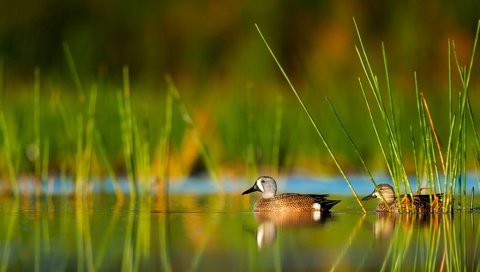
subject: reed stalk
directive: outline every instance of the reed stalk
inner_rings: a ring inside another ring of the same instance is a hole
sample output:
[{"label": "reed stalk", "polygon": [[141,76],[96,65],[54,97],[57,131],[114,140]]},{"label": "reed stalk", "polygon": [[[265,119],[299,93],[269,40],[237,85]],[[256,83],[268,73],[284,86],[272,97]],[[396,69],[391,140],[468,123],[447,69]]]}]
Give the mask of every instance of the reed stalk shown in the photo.
[{"label": "reed stalk", "polygon": [[258,176],[258,170],[256,158],[255,145],[255,135],[254,130],[255,132],[254,123],[254,108],[251,95],[251,90],[247,90],[246,95],[247,93],[247,109],[248,115],[247,119],[248,133],[247,141],[248,141],[246,149],[246,159],[247,179],[249,182]]},{"label": "reed stalk", "polygon": [[4,61],[2,57],[0,57],[0,95],[3,95],[4,93],[4,79],[5,81],[4,76]]},{"label": "reed stalk", "polygon": [[278,176],[279,172],[280,164],[280,146],[282,125],[283,107],[283,99],[281,95],[277,95],[275,113],[275,123],[273,131],[272,152],[272,176]]},{"label": "reed stalk", "polygon": [[114,170],[107,156],[101,136],[99,132],[95,130],[95,136],[96,156],[98,156],[101,163],[102,161],[103,165],[103,166],[109,177],[112,182],[114,193],[119,204],[123,204],[125,199],[125,196],[122,190],[120,183]]},{"label": "reed stalk", "polygon": [[[412,127],[410,130],[415,162],[418,186],[421,179],[425,178],[432,190],[431,198],[437,197],[433,194],[437,191],[445,193],[442,211],[450,211],[454,191],[457,186],[459,199],[462,207],[466,207],[466,185],[467,171],[466,164],[468,157],[467,147],[468,143],[468,131],[472,126],[476,146],[476,150],[480,150],[480,141],[476,129],[473,114],[471,110],[468,96],[469,82],[480,29],[479,23],[468,68],[462,68],[456,55],[455,44],[449,42],[449,53],[448,58],[449,68],[448,73],[449,109],[449,137],[446,154],[443,152],[427,100],[419,89],[417,76],[414,72],[415,89],[417,100],[417,107],[423,156],[418,158],[418,152]],[[413,198],[413,193],[402,158],[401,135],[398,124],[390,82],[385,48],[382,43],[382,52],[386,82],[386,91],[390,107],[387,107],[382,94],[377,75],[374,73],[367,54],[357,25],[354,18],[354,23],[360,45],[356,47],[357,53],[381,119],[385,129],[385,141],[380,136],[378,124],[373,115],[371,103],[368,98],[361,80],[359,80],[361,88],[375,134],[397,194],[397,199],[400,206],[400,186]],[[451,55],[452,51],[454,56],[461,81],[462,89],[460,93],[457,112],[453,112]],[[444,181],[442,186],[438,163],[443,173]],[[470,121],[471,126],[468,126],[467,117]]]},{"label": "reed stalk", "polygon": [[42,150],[40,145],[41,141],[40,128],[40,69],[36,66],[34,74],[33,102],[33,133],[34,135],[31,158],[33,160],[34,168],[34,175],[35,197],[39,198],[41,191],[41,158],[38,153]]},{"label": "reed stalk", "polygon": [[117,94],[118,102],[118,106],[120,119],[121,133],[122,142],[125,165],[129,187],[130,203],[134,203],[136,199],[137,192],[134,160],[133,124],[133,119],[131,107],[130,96],[130,92],[129,73],[128,68],[126,65],[123,69],[123,92]]},{"label": "reed stalk", "polygon": [[86,119],[84,124],[84,115],[80,113],[77,117],[77,128],[76,151],[76,161],[75,184],[75,194],[80,200],[85,194],[86,186],[90,178],[91,167],[93,156],[93,149],[95,122],[96,99],[97,95],[97,87],[93,86],[90,93],[87,111],[85,115]]},{"label": "reed stalk", "polygon": [[63,42],[63,45],[62,43],[64,53],[70,73],[74,82],[76,88],[80,95],[81,100],[83,100],[85,93],[84,89],[82,85],[75,61],[72,54],[69,46],[67,42]]},{"label": "reed stalk", "polygon": [[20,194],[19,190],[19,186],[17,177],[18,165],[16,158],[16,150],[19,144],[16,141],[17,138],[12,134],[11,129],[7,125],[6,116],[5,118],[4,112],[0,109],[0,131],[2,135],[3,140],[2,144],[3,150],[3,154],[9,178],[11,189],[16,200]]},{"label": "reed stalk", "polygon": [[[401,185],[412,197],[413,195],[403,161],[401,142],[401,136],[395,115],[396,111],[390,84],[386,51],[382,42],[382,53],[388,100],[390,104],[390,108],[388,109],[382,96],[381,89],[377,76],[373,71],[358,27],[354,18],[353,20],[359,43],[355,48],[368,83],[370,87],[371,95],[373,95],[376,107],[380,114],[381,120],[385,130],[386,137],[385,144],[380,137],[378,126],[373,116],[371,103],[369,101],[361,80],[359,79],[360,85],[373,127],[375,131],[376,138],[382,151],[387,168],[392,180],[397,196],[398,205],[401,206],[400,189]],[[410,205],[406,205],[405,209],[410,210]]]},{"label": "reed stalk", "polygon": [[201,139],[200,134],[194,124],[193,120],[184,103],[177,88],[174,83],[171,77],[168,74],[165,79],[166,79],[168,91],[170,92],[181,114],[183,120],[186,125],[192,132],[195,141],[198,148],[203,161],[214,183],[216,189],[219,193],[223,194],[223,187],[220,181],[215,165],[212,160],[210,155],[205,145]]},{"label": "reed stalk", "polygon": [[349,179],[340,165],[329,145],[310,112],[296,90],[291,81],[278,60],[273,51],[266,40],[257,24],[254,24],[259,34],[265,45],[283,76],[300,104],[314,128],[335,164],[337,168],[346,182],[362,211],[366,214],[366,211],[362,204],[358,195],[352,185]]},{"label": "reed stalk", "polygon": [[[327,98],[327,101],[337,121],[340,125],[342,129],[342,130],[347,137],[354,150],[362,165],[370,180],[374,186],[375,187],[377,185],[373,176],[365,161],[362,156],[358,147],[355,143],[352,136],[351,135],[348,131],[343,123],[330,99]],[[384,198],[383,201],[385,201]]]},{"label": "reed stalk", "polygon": [[160,158],[161,164],[159,167],[160,171],[159,176],[159,185],[157,191],[157,200],[163,199],[163,203],[158,203],[163,205],[165,211],[169,211],[169,177],[170,155],[171,132],[172,130],[172,120],[173,98],[171,92],[166,92],[165,117],[163,129],[160,140]]},{"label": "reed stalk", "polygon": [[138,190],[141,196],[145,196],[150,197],[150,193],[152,185],[151,168],[150,150],[150,146],[145,127],[144,126],[140,127],[136,118],[133,118],[134,154],[134,160],[136,181]]}]

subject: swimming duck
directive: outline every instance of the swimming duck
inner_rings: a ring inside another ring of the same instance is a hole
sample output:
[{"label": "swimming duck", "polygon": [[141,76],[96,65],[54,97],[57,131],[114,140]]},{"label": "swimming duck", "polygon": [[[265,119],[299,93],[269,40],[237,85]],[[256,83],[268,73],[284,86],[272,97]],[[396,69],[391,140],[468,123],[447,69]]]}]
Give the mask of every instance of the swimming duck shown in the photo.
[{"label": "swimming duck", "polygon": [[277,188],[276,181],[271,176],[260,176],[251,188],[242,193],[242,195],[248,194],[259,190],[262,194],[262,199],[258,200],[254,205],[253,210],[257,212],[264,212],[277,211],[290,212],[313,211],[327,212],[336,204],[340,202],[340,200],[330,200],[326,198],[329,194],[322,194],[318,195],[314,194],[305,194],[287,193],[276,195]]},{"label": "swimming duck", "polygon": [[393,187],[388,184],[378,184],[374,190],[370,195],[365,196],[362,200],[368,200],[374,198],[379,198],[380,200],[376,208],[376,212],[414,213],[418,213],[441,212],[442,206],[442,194],[423,194],[422,192],[413,194],[413,203],[412,200],[412,195],[401,195],[400,208]]}]

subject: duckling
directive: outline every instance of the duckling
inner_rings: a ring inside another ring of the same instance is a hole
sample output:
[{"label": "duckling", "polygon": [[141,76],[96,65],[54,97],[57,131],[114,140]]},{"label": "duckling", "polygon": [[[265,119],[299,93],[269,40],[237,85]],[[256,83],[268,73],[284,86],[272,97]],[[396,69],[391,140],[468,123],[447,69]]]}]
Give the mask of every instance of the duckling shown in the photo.
[{"label": "duckling", "polygon": [[380,200],[376,208],[376,212],[389,212],[400,213],[409,212],[418,213],[441,212],[442,194],[419,194],[417,193],[413,195],[413,202],[412,200],[412,196],[408,194],[406,195],[401,195],[401,203],[400,207],[395,195],[393,187],[388,184],[378,184],[374,190],[370,195],[365,196],[362,200],[368,200],[374,198],[379,198]]}]

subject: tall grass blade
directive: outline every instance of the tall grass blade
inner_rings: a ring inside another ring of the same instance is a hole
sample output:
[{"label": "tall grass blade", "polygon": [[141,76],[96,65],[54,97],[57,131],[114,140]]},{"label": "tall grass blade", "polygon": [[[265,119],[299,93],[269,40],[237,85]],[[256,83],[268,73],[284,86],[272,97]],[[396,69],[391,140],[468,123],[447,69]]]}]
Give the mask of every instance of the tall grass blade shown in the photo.
[{"label": "tall grass blade", "polygon": [[277,95],[277,99],[275,115],[275,124],[273,132],[272,151],[272,165],[273,169],[272,172],[274,176],[278,176],[279,172],[280,162],[280,143],[281,139],[282,121],[283,110],[282,101],[283,99],[281,95]]},{"label": "tall grass blade", "polygon": [[[409,183],[407,174],[403,163],[400,140],[397,122],[396,122],[393,98],[390,88],[390,86],[386,53],[384,46],[382,46],[382,54],[387,81],[387,95],[389,96],[390,106],[390,111],[387,111],[387,108],[383,100],[377,76],[374,74],[370,64],[369,58],[366,52],[358,27],[354,18],[353,19],[359,41],[360,47],[356,47],[357,54],[374,97],[384,125],[386,130],[387,142],[386,146],[389,153],[383,151],[386,163],[390,165],[390,172],[399,203],[400,205],[400,191],[399,189],[401,184],[411,195],[413,194]],[[377,132],[376,135],[381,146],[382,142]],[[364,96],[367,103],[366,95],[364,92]],[[371,114],[371,120],[373,120],[373,116]],[[361,86],[363,91],[363,86]]]},{"label": "tall grass blade", "polygon": [[133,127],[133,119],[131,107],[130,96],[129,70],[126,65],[123,69],[123,92],[118,94],[118,106],[121,125],[121,136],[123,145],[123,152],[129,187],[129,191],[130,201],[131,204],[135,203],[137,192],[134,160],[134,156]]},{"label": "tall grass blade", "polygon": [[34,135],[33,144],[31,147],[32,151],[31,158],[33,161],[34,166],[35,194],[36,197],[39,197],[41,189],[40,190],[41,184],[40,186],[41,178],[40,180],[41,172],[41,158],[39,153],[41,149],[40,142],[41,142],[40,129],[40,69],[36,66],[34,74],[33,102],[33,133]]},{"label": "tall grass blade", "polygon": [[19,186],[17,176],[17,163],[15,157],[16,150],[17,144],[15,141],[16,137],[11,134],[10,130],[7,126],[7,122],[4,114],[2,110],[0,110],[0,131],[2,135],[3,140],[2,144],[3,154],[9,177],[11,189],[15,198],[17,199],[20,193],[19,190]]},{"label": "tall grass blade", "polygon": [[208,152],[206,147],[202,141],[199,134],[187,109],[181,98],[180,94],[173,81],[170,76],[166,76],[166,81],[168,86],[168,90],[172,95],[181,113],[183,120],[187,126],[192,131],[194,139],[200,152],[200,154],[205,164],[210,175],[213,180],[217,191],[223,194],[223,187],[220,183],[220,180],[217,172],[214,166],[214,164]]},{"label": "tall grass blade", "polygon": [[326,98],[327,101],[336,118],[337,121],[340,125],[344,133],[347,137],[361,163],[365,171],[369,177],[375,188],[377,185],[373,176],[361,154],[359,148],[358,148],[349,132],[347,130],[340,118],[335,108],[329,98]]},{"label": "tall grass blade", "polygon": [[80,94],[80,97],[83,98],[85,93],[81,82],[79,74],[77,70],[77,66],[76,65],[72,54],[69,46],[67,42],[63,42],[63,44],[62,44],[64,52],[68,66],[70,72],[75,85]]},{"label": "tall grass blade", "polygon": [[101,134],[97,131],[95,131],[95,144],[96,148],[95,150],[98,157],[109,177],[112,182],[113,187],[115,196],[116,196],[117,202],[119,204],[123,204],[125,199],[125,197],[121,187],[120,183],[114,170],[109,159],[108,159],[101,136]]},{"label": "tall grass blade", "polygon": [[4,81],[5,81],[4,74],[4,60],[1,56],[0,58],[0,95],[3,95],[4,93],[5,84]]},{"label": "tall grass blade", "polygon": [[169,211],[169,177],[170,155],[170,147],[171,137],[173,109],[173,98],[171,92],[166,92],[165,117],[163,131],[161,135],[160,144],[160,154],[161,158],[160,173],[159,177],[160,179],[160,184],[157,192],[157,196],[158,200],[163,199],[163,203],[158,203],[163,205],[165,211]]},{"label": "tall grass blade", "polygon": [[428,118],[429,123],[431,131],[434,137],[435,142],[438,152],[439,157],[443,172],[446,173],[446,169],[442,151],[441,149],[440,142],[437,135],[431,114],[429,109],[428,104],[423,94],[424,93],[420,93],[421,100],[422,100],[426,115]]},{"label": "tall grass blade", "polygon": [[80,198],[85,195],[86,184],[89,180],[91,173],[91,167],[93,156],[93,144],[94,140],[95,116],[97,91],[97,87],[93,86],[90,93],[88,106],[86,114],[86,122],[84,125],[84,118],[83,114],[80,114],[77,119],[78,124],[77,127],[77,155],[76,164],[77,170],[75,174],[75,190],[76,196]]},{"label": "tall grass blade", "polygon": [[318,135],[323,143],[334,162],[343,177],[347,183],[358,204],[364,213],[366,213],[366,211],[362,204],[358,195],[351,184],[350,180],[349,180],[336,158],[328,144],[324,136],[321,132],[311,114],[301,98],[278,60],[263,35],[260,29],[256,23],[255,26],[259,34],[271,55],[280,71],[286,80],[290,88],[296,97],[300,104],[310,121]]},{"label": "tall grass blade", "polygon": [[246,154],[246,160],[247,176],[248,180],[251,180],[258,176],[258,170],[256,157],[255,146],[255,135],[254,130],[255,132],[254,123],[254,107],[250,89],[248,89],[246,93],[247,95],[247,107],[248,117],[247,121],[248,125],[248,140]]}]

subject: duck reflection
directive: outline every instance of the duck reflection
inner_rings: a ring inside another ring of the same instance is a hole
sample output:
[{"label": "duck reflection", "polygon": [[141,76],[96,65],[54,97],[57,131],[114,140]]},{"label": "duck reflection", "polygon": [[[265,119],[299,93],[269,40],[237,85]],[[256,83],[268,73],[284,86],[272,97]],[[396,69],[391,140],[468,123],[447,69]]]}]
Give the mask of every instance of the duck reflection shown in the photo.
[{"label": "duck reflection", "polygon": [[315,212],[254,212],[255,218],[258,224],[256,235],[258,248],[269,247],[275,242],[277,234],[277,229],[288,228],[292,228],[309,227],[321,225],[332,219],[331,213],[327,212],[313,211]]}]

